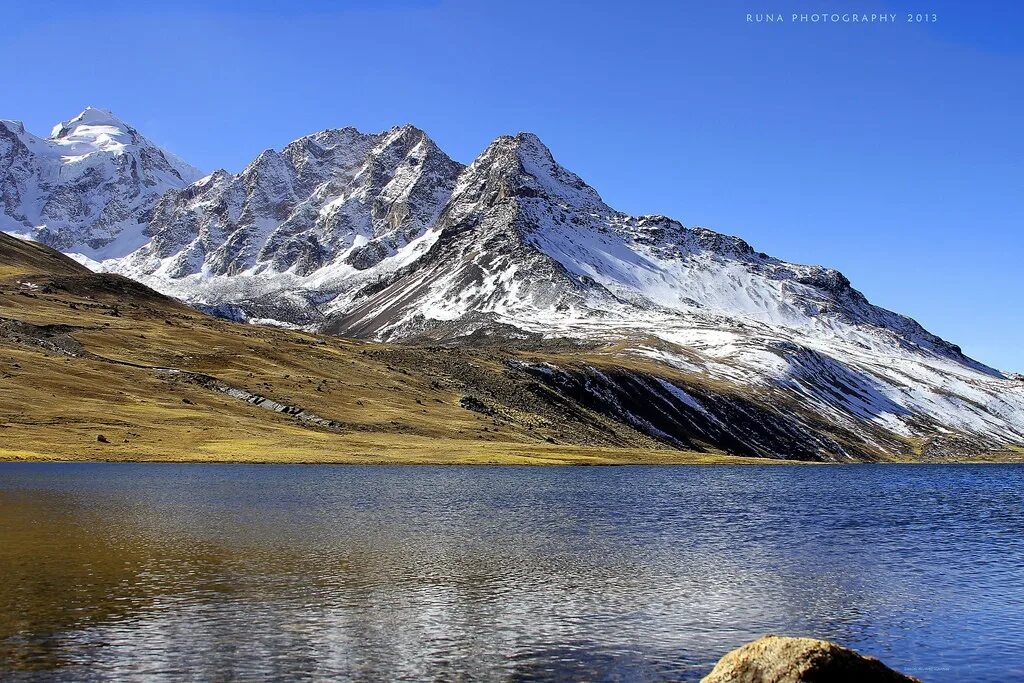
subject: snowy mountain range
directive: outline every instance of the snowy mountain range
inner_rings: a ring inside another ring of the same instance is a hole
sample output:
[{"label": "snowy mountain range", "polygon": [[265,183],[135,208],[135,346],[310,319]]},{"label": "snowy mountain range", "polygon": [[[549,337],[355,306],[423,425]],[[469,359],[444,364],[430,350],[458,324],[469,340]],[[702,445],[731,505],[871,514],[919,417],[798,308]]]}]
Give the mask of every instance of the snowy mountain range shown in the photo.
[{"label": "snowy mountain range", "polygon": [[[467,167],[451,159],[421,131],[409,125],[371,135],[348,128],[323,131],[261,154],[238,175],[221,170],[203,177],[106,111],[88,109],[41,140],[13,121],[0,122],[0,228],[56,247],[98,270],[122,273],[201,308],[231,318],[380,340],[454,343],[569,338],[597,349],[618,366],[654,374],[662,413],[690,421],[702,431],[736,432],[740,412],[788,433],[829,459],[948,450],[975,453],[1024,445],[1024,380],[986,367],[906,317],[872,305],[836,270],[785,262],[757,252],[742,240],[659,216],[630,216],[612,209],[580,178],[558,164],[539,138],[529,133],[497,138]],[[616,404],[612,409],[669,440],[673,435],[624,403],[621,380],[593,367],[578,390]],[[575,381],[572,372],[541,362],[525,369],[549,384]]]}]

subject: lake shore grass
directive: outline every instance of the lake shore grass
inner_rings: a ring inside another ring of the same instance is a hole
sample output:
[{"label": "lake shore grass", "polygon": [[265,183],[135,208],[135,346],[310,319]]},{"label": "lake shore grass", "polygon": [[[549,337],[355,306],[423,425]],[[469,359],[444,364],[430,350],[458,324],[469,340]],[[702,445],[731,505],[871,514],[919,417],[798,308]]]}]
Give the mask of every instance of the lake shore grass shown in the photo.
[{"label": "lake shore grass", "polygon": [[478,465],[577,466],[644,465],[764,465],[809,464],[805,462],[767,459],[688,451],[590,447],[564,447],[507,443],[481,443],[411,439],[377,441],[347,438],[343,435],[330,435],[330,444],[289,445],[265,439],[232,440],[218,439],[192,445],[174,454],[160,448],[118,448],[117,444],[98,444],[74,449],[57,447],[53,444],[28,446],[16,439],[17,446],[0,446],[0,462],[156,462],[199,463],[296,464]]},{"label": "lake shore grass", "polygon": [[899,465],[991,465],[1024,464],[1024,453],[1017,451],[996,453],[970,460],[925,460],[894,459],[869,463],[861,462],[838,463],[749,457],[691,451],[592,447],[537,446],[512,443],[481,443],[415,439],[387,440],[349,439],[330,434],[331,443],[292,445],[256,438],[243,440],[219,439],[191,444],[181,451],[170,452],[161,448],[131,448],[110,444],[71,448],[48,444],[0,446],[0,463],[39,462],[64,463],[104,462],[109,463],[352,465],[434,466],[441,465],[466,466],[683,466],[732,465],[746,466]]}]

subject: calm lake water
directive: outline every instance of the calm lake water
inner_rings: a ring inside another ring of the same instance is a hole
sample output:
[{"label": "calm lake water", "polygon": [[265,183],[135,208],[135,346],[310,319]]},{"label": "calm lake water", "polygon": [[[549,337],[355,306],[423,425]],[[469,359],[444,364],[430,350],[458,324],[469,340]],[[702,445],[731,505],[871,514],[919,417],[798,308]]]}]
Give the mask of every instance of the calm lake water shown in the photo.
[{"label": "calm lake water", "polygon": [[136,464],[0,464],[0,680],[247,680],[268,678],[386,680],[697,680],[727,651],[766,632],[822,637],[846,644],[927,681],[1024,681],[1024,466],[729,467],[725,466],[589,468],[278,466]]}]

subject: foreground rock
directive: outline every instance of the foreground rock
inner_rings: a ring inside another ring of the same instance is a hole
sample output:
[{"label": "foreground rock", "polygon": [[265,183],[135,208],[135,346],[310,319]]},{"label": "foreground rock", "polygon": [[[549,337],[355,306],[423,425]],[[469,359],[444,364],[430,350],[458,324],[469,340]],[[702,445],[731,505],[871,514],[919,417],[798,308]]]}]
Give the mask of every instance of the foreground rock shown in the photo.
[{"label": "foreground rock", "polygon": [[911,683],[919,680],[894,671],[875,658],[863,656],[852,650],[822,640],[768,635],[727,653],[701,683],[875,683]]}]

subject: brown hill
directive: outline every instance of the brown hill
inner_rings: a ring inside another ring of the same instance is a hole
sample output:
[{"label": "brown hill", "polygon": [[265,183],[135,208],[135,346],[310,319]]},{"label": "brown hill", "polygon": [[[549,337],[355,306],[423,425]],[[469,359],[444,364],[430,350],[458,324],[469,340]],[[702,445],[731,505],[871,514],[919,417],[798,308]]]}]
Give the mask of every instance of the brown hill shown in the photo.
[{"label": "brown hill", "polygon": [[119,276],[95,274],[54,250],[0,233],[0,459],[210,460],[420,463],[435,462],[570,463],[736,461],[709,448],[703,453],[677,448],[540,385],[529,374],[515,369],[515,363],[541,362],[550,354],[475,348],[432,348],[376,344],[233,323],[203,315],[138,283]]},{"label": "brown hill", "polygon": [[[0,235],[0,459],[209,460],[218,461],[440,463],[661,463],[754,461],[750,456],[818,460],[840,451],[868,461],[880,455],[858,449],[859,437],[819,415],[803,413],[776,395],[747,392],[622,352],[613,345],[586,345],[565,341],[481,338],[447,346],[375,343],[237,323],[210,317],[122,276],[94,273],[49,248]],[[1019,453],[999,453],[995,459],[1020,458]]]},{"label": "brown hill", "polygon": [[41,244],[19,239],[0,231],[0,276],[5,278],[28,274],[65,274],[72,275],[89,273],[89,270],[72,259]]}]

